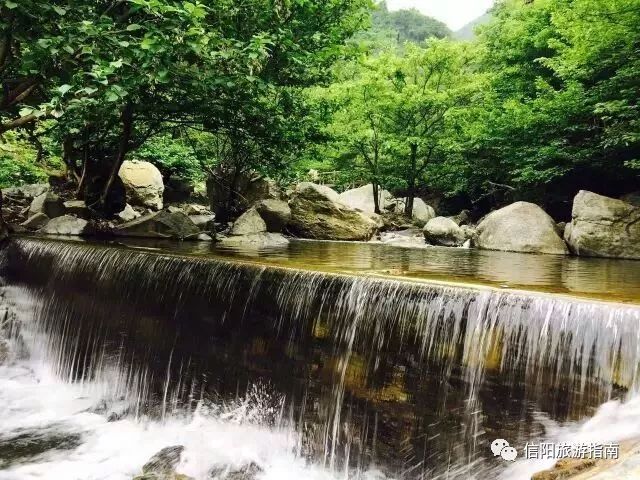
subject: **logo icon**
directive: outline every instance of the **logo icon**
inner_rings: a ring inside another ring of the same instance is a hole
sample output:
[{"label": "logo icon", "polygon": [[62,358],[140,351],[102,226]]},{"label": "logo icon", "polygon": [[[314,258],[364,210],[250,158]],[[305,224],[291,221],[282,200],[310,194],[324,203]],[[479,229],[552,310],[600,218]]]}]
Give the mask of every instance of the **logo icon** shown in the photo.
[{"label": "logo icon", "polygon": [[491,450],[495,457],[500,456],[506,461],[513,462],[517,457],[517,450],[510,446],[509,442],[503,439],[497,439],[492,442],[491,446]]}]

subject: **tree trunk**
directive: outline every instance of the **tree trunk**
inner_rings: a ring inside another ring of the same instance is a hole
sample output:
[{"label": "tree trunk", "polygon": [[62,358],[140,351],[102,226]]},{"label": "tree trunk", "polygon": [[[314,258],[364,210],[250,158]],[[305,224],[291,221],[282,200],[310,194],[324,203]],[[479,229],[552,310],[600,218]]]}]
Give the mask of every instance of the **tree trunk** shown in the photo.
[{"label": "tree trunk", "polygon": [[377,178],[374,176],[373,182],[372,184],[373,188],[374,204],[374,211],[376,214],[380,214],[380,201],[379,190],[379,186],[377,182]]},{"label": "tree trunk", "polygon": [[416,143],[411,145],[410,167],[410,171],[407,180],[408,187],[407,190],[407,196],[405,208],[405,215],[412,219],[413,213],[414,200],[416,191],[416,181],[417,159],[417,147]]},{"label": "tree trunk", "polygon": [[379,156],[378,149],[374,148],[373,174],[372,183],[373,187],[374,203],[374,211],[377,215],[381,213],[380,202],[380,191],[378,177],[378,166]]},{"label": "tree trunk", "polygon": [[122,130],[118,152],[117,156],[114,161],[110,172],[99,201],[99,206],[104,208],[112,186],[125,159],[129,149],[133,123],[133,106],[131,103],[127,103],[124,108],[121,116]]}]

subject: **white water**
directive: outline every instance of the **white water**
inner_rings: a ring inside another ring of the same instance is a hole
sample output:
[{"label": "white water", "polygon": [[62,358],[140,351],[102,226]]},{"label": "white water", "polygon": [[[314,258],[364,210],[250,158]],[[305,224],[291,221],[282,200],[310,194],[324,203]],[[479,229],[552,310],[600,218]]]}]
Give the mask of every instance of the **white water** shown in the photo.
[{"label": "white water", "polygon": [[[319,467],[310,464],[299,456],[299,435],[292,429],[271,427],[262,423],[275,412],[270,411],[272,402],[267,393],[257,388],[245,398],[232,405],[210,408],[203,406],[187,418],[171,417],[164,422],[130,418],[109,422],[106,414],[91,413],[104,399],[94,393],[103,390],[103,384],[71,384],[61,381],[42,363],[29,359],[12,362],[10,366],[0,367],[0,438],[6,439],[25,431],[37,431],[40,435],[55,434],[81,434],[81,444],[76,448],[64,451],[53,450],[0,471],[0,480],[40,479],[129,480],[141,473],[141,468],[153,454],[167,446],[183,445],[185,449],[177,471],[197,479],[205,479],[213,466],[228,466],[233,470],[254,462],[264,470],[257,478],[261,480],[330,480],[347,477],[343,475],[333,475]],[[361,475],[363,479],[381,478],[374,470]]]},{"label": "white water", "polygon": [[[46,479],[85,480],[131,480],[152,455],[166,446],[183,445],[185,449],[177,471],[199,480],[207,478],[212,467],[223,465],[236,469],[253,462],[264,470],[256,477],[260,480],[334,480],[350,478],[377,480],[387,478],[374,470],[363,473],[331,473],[319,466],[310,464],[298,455],[300,437],[293,429],[271,427],[260,423],[274,413],[261,411],[260,407],[269,409],[272,402],[261,389],[254,390],[253,394],[235,404],[213,409],[202,407],[188,418],[172,417],[164,422],[126,419],[109,422],[106,415],[90,411],[104,399],[88,393],[102,390],[103,385],[89,384],[81,385],[62,382],[41,362],[28,359],[13,362],[10,366],[0,366],[0,430],[2,439],[24,430],[36,430],[42,434],[61,433],[82,435],[81,444],[76,448],[64,451],[51,451],[0,471],[0,480]],[[624,403],[613,401],[603,405],[592,420],[560,427],[548,420],[546,441],[577,443],[607,443],[640,438],[640,395]],[[524,480],[554,464],[554,460],[536,461],[520,460],[500,475],[500,480]],[[457,476],[452,470],[450,479],[474,477]]]}]

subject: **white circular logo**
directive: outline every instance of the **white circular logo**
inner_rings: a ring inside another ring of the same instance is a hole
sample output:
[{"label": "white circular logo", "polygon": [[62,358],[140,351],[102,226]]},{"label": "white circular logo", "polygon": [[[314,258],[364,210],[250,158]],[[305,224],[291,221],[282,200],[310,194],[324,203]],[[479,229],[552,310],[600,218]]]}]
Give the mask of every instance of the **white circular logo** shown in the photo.
[{"label": "white circular logo", "polygon": [[509,442],[503,439],[495,439],[491,444],[491,450],[494,456],[500,456],[506,461],[512,462],[516,459],[518,454],[516,449],[510,446]]}]

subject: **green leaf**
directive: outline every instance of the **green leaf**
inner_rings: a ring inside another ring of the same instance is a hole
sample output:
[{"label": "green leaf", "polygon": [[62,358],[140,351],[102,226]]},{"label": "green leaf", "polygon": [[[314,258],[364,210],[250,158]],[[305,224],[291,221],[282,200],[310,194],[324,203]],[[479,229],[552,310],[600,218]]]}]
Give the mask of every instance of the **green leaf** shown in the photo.
[{"label": "green leaf", "polygon": [[61,7],[57,6],[52,6],[52,7],[57,14],[62,16],[66,15],[67,11],[67,10]]},{"label": "green leaf", "polygon": [[132,31],[136,31],[141,29],[142,28],[141,25],[137,24],[131,24],[127,26],[126,30],[131,32]]},{"label": "green leaf", "polygon": [[18,4],[10,0],[6,0],[5,2],[5,6],[9,9],[15,9],[18,5]]},{"label": "green leaf", "polygon": [[71,89],[71,86],[67,84],[64,84],[57,88],[57,91],[64,95]]}]

